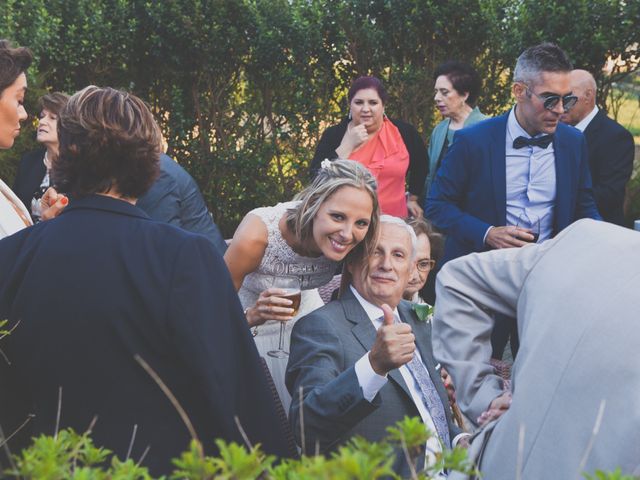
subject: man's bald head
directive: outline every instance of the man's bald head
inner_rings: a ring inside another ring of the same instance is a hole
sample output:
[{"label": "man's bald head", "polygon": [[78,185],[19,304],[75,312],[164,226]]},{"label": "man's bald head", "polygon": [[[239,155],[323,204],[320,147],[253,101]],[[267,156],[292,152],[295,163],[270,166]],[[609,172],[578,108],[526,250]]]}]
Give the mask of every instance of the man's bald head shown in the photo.
[{"label": "man's bald head", "polygon": [[578,97],[576,105],[567,113],[561,116],[561,121],[575,126],[592,111],[596,104],[596,100],[597,84],[592,74],[585,70],[577,69],[570,72],[570,82],[572,93]]}]

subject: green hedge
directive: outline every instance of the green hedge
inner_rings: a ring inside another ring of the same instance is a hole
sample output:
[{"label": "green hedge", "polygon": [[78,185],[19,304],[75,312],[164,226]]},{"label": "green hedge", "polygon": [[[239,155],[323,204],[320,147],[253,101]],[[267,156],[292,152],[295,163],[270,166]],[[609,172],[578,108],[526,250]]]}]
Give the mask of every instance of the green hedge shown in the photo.
[{"label": "green hedge", "polygon": [[[601,71],[608,56],[620,56],[629,66],[633,55],[639,55],[640,32],[634,19],[640,18],[640,3],[605,0],[522,0],[448,0],[167,0],[155,2],[142,0],[0,0],[0,35],[32,48],[38,61],[30,73],[31,88],[26,106],[35,114],[34,101],[45,89],[72,92],[92,83],[127,89],[147,100],[153,107],[168,144],[168,152],[195,176],[224,234],[229,237],[244,214],[252,208],[290,198],[307,179],[307,166],[322,129],[347,113],[345,93],[351,80],[359,74],[375,74],[384,79],[390,94],[387,113],[410,122],[427,138],[436,119],[433,104],[433,70],[443,59],[458,58],[475,64],[485,81],[480,109],[492,115],[508,108],[510,68],[524,47],[543,40],[555,41],[568,51],[577,66],[595,71],[603,96],[628,73],[620,70],[607,77]],[[34,145],[33,135],[27,130],[12,151],[0,153],[0,175],[11,182],[20,154]]]}]

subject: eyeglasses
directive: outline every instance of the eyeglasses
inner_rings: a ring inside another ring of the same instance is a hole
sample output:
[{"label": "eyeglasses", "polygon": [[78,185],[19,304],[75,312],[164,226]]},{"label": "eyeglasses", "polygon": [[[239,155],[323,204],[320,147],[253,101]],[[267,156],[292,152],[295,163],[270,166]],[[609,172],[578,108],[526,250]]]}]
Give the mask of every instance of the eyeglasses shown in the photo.
[{"label": "eyeglasses", "polygon": [[419,271],[424,272],[431,270],[434,266],[435,264],[435,260],[431,259],[422,259],[417,262],[416,266]]},{"label": "eyeglasses", "polygon": [[529,86],[525,86],[526,90],[531,94],[532,94],[542,101],[545,109],[549,110],[553,110],[562,99],[563,112],[567,112],[578,102],[578,97],[574,95],[570,94],[562,96],[556,94],[542,95],[537,94],[530,89]]}]

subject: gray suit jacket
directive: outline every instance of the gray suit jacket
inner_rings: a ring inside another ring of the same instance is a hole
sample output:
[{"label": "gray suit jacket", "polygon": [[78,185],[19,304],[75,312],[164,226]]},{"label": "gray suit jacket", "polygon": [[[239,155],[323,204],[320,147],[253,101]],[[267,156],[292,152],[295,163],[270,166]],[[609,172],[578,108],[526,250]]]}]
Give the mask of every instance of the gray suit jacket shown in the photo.
[{"label": "gray suit jacket", "polygon": [[[518,479],[516,472],[520,468],[523,479],[582,479],[581,472],[593,473],[595,469],[612,470],[619,466],[626,473],[640,473],[640,326],[640,233],[602,222],[581,219],[554,239],[537,245],[470,255],[448,263],[439,274],[433,333],[434,353],[449,371],[457,388],[457,400],[464,413],[475,419],[501,391],[500,383],[489,364],[492,317],[486,310],[493,310],[517,319],[521,347],[513,367],[513,400],[510,409],[472,441],[471,456],[478,456],[481,470],[487,479]],[[592,431],[598,422],[600,431],[594,436]]]},{"label": "gray suit jacket", "polygon": [[[318,441],[321,452],[332,451],[355,435],[360,435],[369,440],[376,441],[386,436],[386,427],[393,425],[405,416],[419,416],[418,410],[398,369],[389,372],[389,381],[379,392],[371,403],[364,398],[353,365],[375,344],[376,330],[351,290],[347,290],[341,299],[334,301],[302,318],[293,328],[291,339],[291,349],[286,376],[286,385],[293,398],[290,410],[290,420],[299,445],[303,426],[306,452],[314,452]],[[398,307],[401,319],[412,327],[421,356],[436,386],[448,417],[452,439],[461,431],[452,424],[446,391],[435,368],[436,363],[433,357],[426,323],[418,321],[409,302],[403,301]],[[400,452],[394,467],[397,472],[403,475],[410,474],[404,456]],[[304,410],[301,416],[300,389],[304,400]]]}]

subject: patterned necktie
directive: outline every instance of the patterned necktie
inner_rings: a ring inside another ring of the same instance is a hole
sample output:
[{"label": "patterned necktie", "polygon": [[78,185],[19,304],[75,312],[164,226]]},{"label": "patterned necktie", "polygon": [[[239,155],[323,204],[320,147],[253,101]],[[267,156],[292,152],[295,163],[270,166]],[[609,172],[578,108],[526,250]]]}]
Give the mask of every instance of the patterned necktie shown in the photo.
[{"label": "patterned necktie", "polygon": [[451,444],[447,419],[443,403],[425,365],[421,362],[415,353],[412,360],[406,364],[409,371],[415,380],[418,386],[424,403],[427,407],[439,436],[446,448],[450,448]]},{"label": "patterned necktie", "polygon": [[542,136],[533,138],[529,138],[522,136],[517,137],[513,142],[513,148],[518,149],[522,148],[526,146],[537,146],[545,150],[553,140],[553,135],[544,135]]}]

